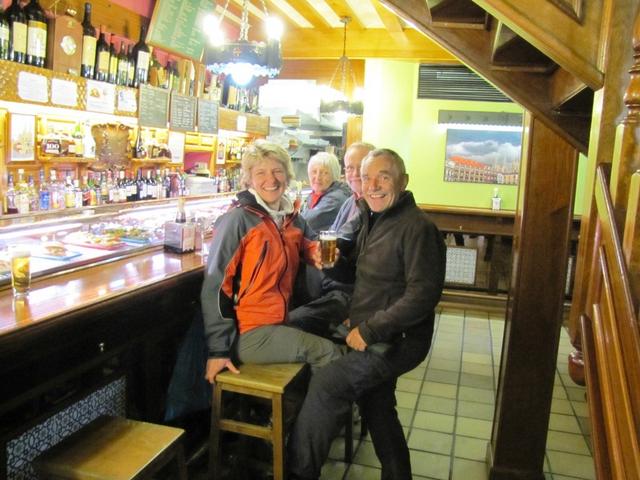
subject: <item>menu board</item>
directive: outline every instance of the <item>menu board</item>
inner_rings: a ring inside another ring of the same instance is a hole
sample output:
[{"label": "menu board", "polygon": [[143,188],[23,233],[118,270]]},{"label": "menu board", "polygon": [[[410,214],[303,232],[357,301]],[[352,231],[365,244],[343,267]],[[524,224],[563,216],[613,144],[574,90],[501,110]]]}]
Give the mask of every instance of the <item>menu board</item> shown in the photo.
[{"label": "menu board", "polygon": [[204,99],[198,99],[198,131],[201,133],[217,133],[218,129],[218,102]]},{"label": "menu board", "polygon": [[188,96],[181,95],[174,92],[171,96],[170,109],[170,129],[180,131],[195,131],[196,109],[196,98]]},{"label": "menu board", "polygon": [[167,128],[167,114],[169,102],[169,90],[154,87],[144,84],[140,85],[139,116],[139,124],[146,127]]},{"label": "menu board", "polygon": [[202,20],[206,15],[214,13],[214,3],[209,0],[157,0],[154,8],[146,41],[150,44],[176,54],[188,57],[196,61],[201,60],[205,44],[205,37],[202,27]]}]

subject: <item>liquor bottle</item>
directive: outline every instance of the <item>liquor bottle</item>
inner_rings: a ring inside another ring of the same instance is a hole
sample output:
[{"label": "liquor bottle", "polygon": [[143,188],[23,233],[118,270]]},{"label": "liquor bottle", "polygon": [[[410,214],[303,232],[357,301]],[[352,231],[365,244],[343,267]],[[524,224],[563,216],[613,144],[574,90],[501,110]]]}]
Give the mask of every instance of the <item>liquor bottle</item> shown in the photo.
[{"label": "liquor bottle", "polygon": [[117,184],[118,198],[118,203],[123,203],[128,201],[128,197],[127,184],[125,176],[125,171],[120,169],[119,174],[119,180]]},{"label": "liquor bottle", "polygon": [[7,214],[15,214],[19,212],[16,205],[16,192],[14,186],[13,175],[9,173],[8,178],[8,184],[7,191],[5,195],[6,205],[5,210]]},{"label": "liquor bottle", "polygon": [[9,58],[10,29],[9,23],[1,6],[0,7],[0,60],[8,60]]},{"label": "liquor bottle", "polygon": [[77,123],[75,127],[74,131],[72,135],[74,141],[75,147],[75,157],[84,157],[84,136],[82,131],[82,127],[80,123]]},{"label": "liquor bottle", "polygon": [[134,87],[137,87],[141,84],[146,84],[148,80],[149,67],[150,61],[150,52],[149,48],[145,42],[146,32],[146,25],[141,22],[140,38],[133,48],[133,56],[135,60]]},{"label": "liquor bottle", "polygon": [[152,170],[148,170],[145,182],[146,186],[146,198],[150,200],[157,199],[157,188],[155,180],[152,175]]},{"label": "liquor bottle", "polygon": [[142,136],[141,128],[139,126],[134,149],[134,158],[143,159],[147,157],[147,152]]},{"label": "liquor bottle", "polygon": [[127,82],[127,86],[133,87],[135,82],[135,66],[134,45],[130,45],[128,51],[128,69]]},{"label": "liquor bottle", "polygon": [[138,169],[137,173],[137,177],[135,181],[136,188],[137,194],[135,200],[145,200],[147,197],[146,186],[142,174],[142,169]]},{"label": "liquor bottle", "polygon": [[25,14],[19,3],[19,0],[13,0],[6,12],[6,17],[9,23],[11,31],[9,49],[9,59],[15,62],[21,63],[25,63],[27,44],[27,23]]},{"label": "liquor bottle", "polygon": [[80,183],[78,179],[74,179],[73,184],[73,190],[74,208],[81,208],[83,205],[83,192],[80,186]]},{"label": "liquor bottle", "polygon": [[100,186],[100,199],[97,204],[106,204],[110,203],[109,191],[110,184],[107,180],[107,174],[103,172],[101,175]]},{"label": "liquor bottle", "polygon": [[47,32],[48,28],[47,19],[44,11],[37,0],[31,0],[24,9],[27,21],[28,32],[27,33],[27,48],[26,63],[43,68],[45,65],[47,45]]},{"label": "liquor bottle", "polygon": [[32,175],[29,175],[28,180],[28,191],[29,211],[39,211],[39,194],[36,188],[34,179]]},{"label": "liquor bottle", "polygon": [[83,31],[82,49],[81,72],[82,77],[89,78],[93,78],[94,74],[96,57],[96,45],[97,47],[96,31],[91,22],[91,4],[87,2],[84,6],[85,11],[82,23]]},{"label": "liquor bottle", "polygon": [[66,177],[66,182],[64,188],[64,204],[65,208],[75,208],[75,194],[74,187],[70,173]]},{"label": "liquor bottle", "polygon": [[107,41],[105,32],[101,31],[99,39],[96,46],[96,64],[95,79],[101,81],[108,81],[110,58],[109,44]]},{"label": "liquor bottle", "polygon": [[80,186],[81,194],[81,206],[91,206],[91,193],[93,189],[89,187],[88,177],[83,175],[83,180],[81,188]]},{"label": "liquor bottle", "polygon": [[128,86],[129,60],[127,53],[127,48],[124,41],[121,41],[119,53],[117,59],[118,64],[117,69],[117,73],[116,84],[123,86]]},{"label": "liquor bottle", "polygon": [[57,181],[56,172],[53,168],[50,172],[50,182],[49,186],[50,194],[50,210],[56,210],[64,207],[64,197],[63,193],[60,189],[60,186]]},{"label": "liquor bottle", "polygon": [[16,206],[18,210],[18,213],[29,213],[29,192],[28,185],[24,179],[24,170],[19,168],[18,173],[18,180],[16,184],[15,191],[16,191],[15,200]]},{"label": "liquor bottle", "polygon": [[44,211],[48,211],[51,207],[51,193],[48,185],[46,181],[44,169],[41,169],[39,173],[39,188],[38,192],[39,202],[39,210]]},{"label": "liquor bottle", "polygon": [[109,83],[116,84],[117,79],[118,67],[118,58],[117,51],[114,40],[112,35],[110,47],[110,59],[108,79]]}]

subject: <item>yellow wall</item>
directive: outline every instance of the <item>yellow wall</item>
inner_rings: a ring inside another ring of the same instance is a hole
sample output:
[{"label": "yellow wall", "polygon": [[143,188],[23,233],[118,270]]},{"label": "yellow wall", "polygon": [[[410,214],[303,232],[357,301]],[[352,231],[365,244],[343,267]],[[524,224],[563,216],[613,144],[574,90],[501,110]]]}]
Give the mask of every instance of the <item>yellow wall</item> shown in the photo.
[{"label": "yellow wall", "polygon": [[[458,101],[446,100],[417,100],[418,62],[374,59],[365,61],[365,109],[363,117],[363,140],[380,147],[392,148],[404,158],[410,178],[409,189],[413,191],[417,202],[435,204],[469,207],[490,208],[493,191],[496,185],[452,182],[444,182],[444,162],[446,135],[446,127],[438,124],[438,111],[443,109],[450,110],[522,112],[522,107],[512,103]],[[515,210],[517,197],[517,187],[500,185],[499,190],[503,209]],[[581,155],[575,209],[577,214],[581,214],[583,199],[584,169],[586,162]]]}]

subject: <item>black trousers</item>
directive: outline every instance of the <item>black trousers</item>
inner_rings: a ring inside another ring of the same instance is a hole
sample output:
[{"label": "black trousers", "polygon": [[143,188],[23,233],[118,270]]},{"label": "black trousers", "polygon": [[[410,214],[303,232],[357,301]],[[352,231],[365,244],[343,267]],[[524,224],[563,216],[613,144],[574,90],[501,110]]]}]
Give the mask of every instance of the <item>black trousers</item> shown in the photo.
[{"label": "black trousers", "polygon": [[382,480],[412,480],[408,446],[396,410],[395,389],[398,376],[416,367],[427,356],[431,339],[412,339],[402,338],[387,352],[383,355],[377,353],[352,351],[318,370],[312,377],[306,397],[289,440],[288,449],[288,459],[289,471],[298,477],[306,479],[317,479],[320,475],[321,469],[328,456],[332,440],[339,434],[354,401],[358,402],[370,432],[376,453],[382,464]]}]

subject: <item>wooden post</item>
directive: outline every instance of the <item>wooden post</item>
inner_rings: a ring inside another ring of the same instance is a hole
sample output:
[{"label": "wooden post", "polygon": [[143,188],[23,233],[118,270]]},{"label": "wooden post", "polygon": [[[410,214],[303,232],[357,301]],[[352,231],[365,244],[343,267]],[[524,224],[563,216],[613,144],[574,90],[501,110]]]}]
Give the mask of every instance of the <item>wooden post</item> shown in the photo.
[{"label": "wooden post", "polygon": [[561,323],[565,281],[572,220],[572,209],[577,169],[578,151],[539,120],[527,114],[525,118],[525,130],[521,168],[521,181],[514,233],[514,260],[505,329],[492,436],[488,451],[491,480],[535,479],[544,480],[543,467]]}]

